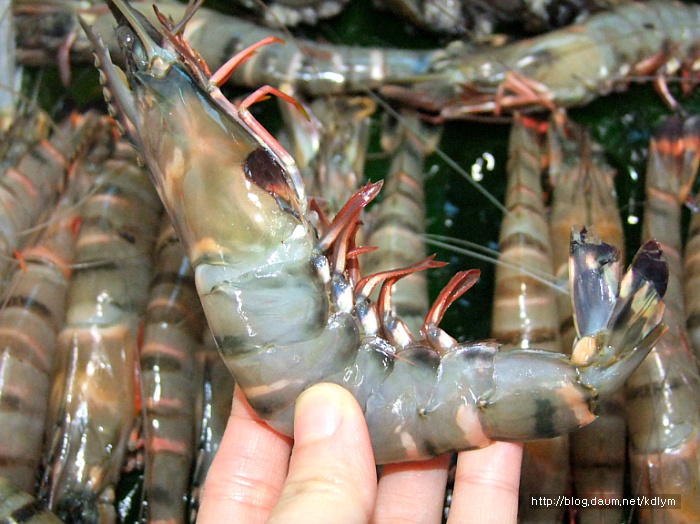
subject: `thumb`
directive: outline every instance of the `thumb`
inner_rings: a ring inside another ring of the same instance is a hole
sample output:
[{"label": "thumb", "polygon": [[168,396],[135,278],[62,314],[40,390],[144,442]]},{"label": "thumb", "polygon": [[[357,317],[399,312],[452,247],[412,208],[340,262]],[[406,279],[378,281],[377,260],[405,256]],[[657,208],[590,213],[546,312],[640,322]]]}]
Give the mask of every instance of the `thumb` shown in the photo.
[{"label": "thumb", "polygon": [[312,387],[301,394],[296,403],[294,432],[295,440],[290,461],[289,473],[278,502],[270,515],[268,524],[292,523],[325,524],[366,524],[372,516],[376,493],[376,470],[368,433],[362,412],[354,397],[342,387],[332,384],[321,384]]}]

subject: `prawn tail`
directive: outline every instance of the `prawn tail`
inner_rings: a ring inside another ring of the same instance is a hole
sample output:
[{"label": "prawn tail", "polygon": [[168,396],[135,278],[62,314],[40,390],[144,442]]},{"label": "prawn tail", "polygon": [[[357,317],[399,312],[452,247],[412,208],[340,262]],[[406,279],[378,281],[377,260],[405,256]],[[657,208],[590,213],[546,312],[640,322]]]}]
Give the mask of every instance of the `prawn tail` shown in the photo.
[{"label": "prawn tail", "polygon": [[685,118],[675,115],[663,121],[657,132],[657,136],[651,141],[648,174],[654,183],[656,190],[675,196],[680,206],[687,203],[694,205],[693,199],[690,195],[700,162],[700,116]]},{"label": "prawn tail", "polygon": [[584,228],[578,233],[572,231],[570,269],[572,298],[577,337],[572,354],[572,363],[578,366],[581,372],[581,382],[595,389],[602,399],[617,391],[668,329],[661,321],[665,307],[662,301],[668,278],[668,268],[658,243],[652,240],[645,243],[636,255],[629,269],[620,280],[621,264],[618,249],[602,242],[594,233]]}]

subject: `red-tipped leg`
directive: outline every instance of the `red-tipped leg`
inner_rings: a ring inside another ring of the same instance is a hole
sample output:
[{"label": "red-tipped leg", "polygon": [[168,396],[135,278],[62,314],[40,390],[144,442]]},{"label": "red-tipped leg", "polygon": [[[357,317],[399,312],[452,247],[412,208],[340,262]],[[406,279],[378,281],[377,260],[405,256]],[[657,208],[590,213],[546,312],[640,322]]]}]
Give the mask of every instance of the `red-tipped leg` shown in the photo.
[{"label": "red-tipped leg", "polygon": [[27,269],[26,263],[23,254],[18,250],[13,248],[12,252],[13,256],[18,262],[21,269],[23,273],[26,273]]},{"label": "red-tipped leg", "polygon": [[353,226],[357,219],[360,210],[376,197],[384,183],[380,181],[376,183],[369,183],[352,195],[343,207],[337,214],[323,235],[319,240],[318,247],[321,251],[328,251],[333,243],[337,240],[343,230],[349,226]]},{"label": "red-tipped leg", "polygon": [[70,51],[77,38],[78,34],[74,29],[65,38],[59,47],[57,55],[60,78],[63,86],[67,88],[70,86],[71,76]]},{"label": "red-tipped leg", "polygon": [[308,114],[304,107],[295,99],[289,95],[271,86],[267,85],[261,87],[244,99],[239,105],[239,111],[246,109],[255,103],[269,98],[269,95],[275,95],[292,104],[309,120]]},{"label": "red-tipped leg", "polygon": [[475,284],[480,275],[480,270],[468,270],[459,272],[453,276],[449,283],[445,286],[433,304],[426,318],[421,332],[425,335],[438,326],[442,320],[444,314],[451,304]]},{"label": "red-tipped leg", "polygon": [[293,104],[308,119],[308,114],[301,104],[292,97],[270,86],[263,86],[247,97],[238,106],[238,115],[254,133],[258,135],[263,142],[285,163],[295,163],[290,155],[277,141],[251,114],[247,109],[254,103],[269,98],[268,94],[273,94]]},{"label": "red-tipped leg", "polygon": [[246,61],[253,56],[260,47],[273,43],[277,43],[286,44],[283,40],[273,36],[268,36],[238,53],[231,58],[216,71],[210,78],[210,82],[218,87],[224,84],[237,68]]},{"label": "red-tipped leg", "polygon": [[391,279],[395,281],[407,275],[421,270],[433,268],[444,267],[447,263],[434,260],[435,255],[432,255],[420,261],[407,267],[379,272],[369,275],[361,280],[357,285],[355,289],[355,295],[356,299],[362,296],[367,298],[379,283]]},{"label": "red-tipped leg", "polygon": [[551,91],[544,85],[532,79],[514,72],[507,73],[503,82],[499,85],[496,96],[494,110],[494,116],[500,116],[502,108],[511,109],[533,105],[540,105],[555,112],[556,108],[551,100]]}]

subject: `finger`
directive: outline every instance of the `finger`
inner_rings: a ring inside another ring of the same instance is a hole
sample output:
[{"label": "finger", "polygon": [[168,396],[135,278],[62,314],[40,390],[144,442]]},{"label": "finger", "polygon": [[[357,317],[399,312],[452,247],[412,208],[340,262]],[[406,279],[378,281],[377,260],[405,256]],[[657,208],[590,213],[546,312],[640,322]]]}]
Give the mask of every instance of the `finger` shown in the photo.
[{"label": "finger", "polygon": [[448,524],[453,522],[461,524],[517,524],[518,493],[522,455],[522,444],[514,443],[497,442],[485,448],[459,453],[451,508],[449,512]]},{"label": "finger", "polygon": [[439,524],[442,520],[443,507],[450,456],[447,454],[430,460],[397,464],[390,464],[383,466],[378,486],[377,500],[373,520],[373,524],[400,523],[434,523]]},{"label": "finger", "polygon": [[321,384],[304,391],[297,401],[295,413],[295,443],[290,462],[289,474],[282,491],[279,502],[272,511],[268,524],[322,524],[367,524],[371,516],[376,494],[376,473],[373,455],[366,424],[361,410],[354,397],[340,386],[329,384]]},{"label": "finger", "polygon": [[222,441],[206,478],[197,523],[202,524],[220,524],[224,523],[261,524],[265,522],[278,498],[286,477],[291,445],[291,439],[276,432],[259,419],[237,387],[233,399],[232,411]]}]

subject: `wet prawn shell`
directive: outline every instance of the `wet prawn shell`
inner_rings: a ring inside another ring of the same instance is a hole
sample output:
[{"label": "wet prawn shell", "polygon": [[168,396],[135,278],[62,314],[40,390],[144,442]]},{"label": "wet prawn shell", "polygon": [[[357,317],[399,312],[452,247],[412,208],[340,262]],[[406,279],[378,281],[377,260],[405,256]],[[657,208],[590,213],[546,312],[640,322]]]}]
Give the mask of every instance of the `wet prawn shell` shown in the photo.
[{"label": "wet prawn shell", "polygon": [[58,324],[65,310],[65,295],[67,284],[62,272],[56,267],[30,264],[26,273],[16,271],[10,288],[13,298],[27,297],[21,304],[11,300],[0,315],[0,389],[0,412],[2,416],[0,427],[0,455],[3,459],[0,468],[0,475],[10,478],[20,487],[31,492],[35,490],[35,475],[39,465],[46,414],[46,401],[49,395],[51,375],[55,360],[56,334],[59,328]]},{"label": "wet prawn shell", "polygon": [[187,332],[190,338],[198,339],[204,328],[204,319],[201,310],[201,303],[197,294],[194,281],[194,273],[188,258],[184,255],[184,248],[175,234],[172,227],[169,223],[161,233],[154,255],[155,263],[153,269],[154,277],[151,283],[150,298],[144,316],[145,323],[158,322],[166,324],[176,324],[180,330]]},{"label": "wet prawn shell", "polygon": [[42,508],[38,502],[30,495],[16,486],[5,477],[0,476],[0,521],[9,524],[63,524],[56,516]]},{"label": "wet prawn shell", "polygon": [[[66,322],[70,325],[95,322],[104,324],[117,323],[122,315],[143,311],[148,298],[150,258],[148,254],[154,239],[152,232],[157,229],[161,210],[154,190],[144,173],[135,166],[127,166],[120,162],[108,163],[106,175],[97,182],[95,190],[83,208],[76,266],[68,295],[69,309]],[[105,253],[113,253],[111,257],[105,260]],[[110,209],[109,215],[105,216],[105,209]]]},{"label": "wet prawn shell", "polygon": [[[441,363],[439,356],[431,348],[417,347],[402,351],[400,358],[393,363],[393,370],[368,400],[366,415],[377,462],[382,463],[429,458],[453,449],[458,446],[463,449],[482,447],[491,441],[483,433],[476,404],[480,395],[488,395],[493,385],[492,353],[475,350],[455,351],[447,354]],[[435,422],[448,417],[454,419],[458,423],[436,425]],[[412,431],[406,430],[410,426],[414,427]],[[442,379],[436,381],[438,373]],[[413,385],[407,389],[405,383]],[[445,412],[452,413],[450,417]]]},{"label": "wet prawn shell", "polygon": [[[6,348],[0,352],[0,412],[2,412],[2,424],[0,424],[0,455],[5,459],[0,467],[0,478],[8,478],[25,490],[34,490],[35,474],[40,462],[40,455],[43,439],[44,422],[46,414],[46,402],[49,392],[49,376],[30,362],[11,356],[11,348]],[[19,434],[23,438],[16,438]]]},{"label": "wet prawn shell", "polygon": [[[225,361],[235,378],[240,377],[236,382],[245,392],[249,403],[262,419],[267,421],[274,429],[289,436],[293,435],[293,415],[294,403],[301,392],[316,383],[328,381],[329,376],[340,375],[354,362],[359,342],[359,334],[353,318],[345,314],[330,317],[324,329],[319,330],[313,338],[286,345],[278,350],[277,346],[273,344],[265,345],[242,354],[234,355],[240,347],[234,338],[225,337],[216,340]],[[333,355],[326,348],[336,346]]]},{"label": "wet prawn shell", "polygon": [[292,436],[293,404],[299,394],[311,385],[339,372],[352,363],[360,343],[359,329],[354,318],[348,313],[330,314],[330,299],[324,283],[318,276],[312,262],[313,239],[309,237],[289,240],[269,257],[283,260],[240,273],[236,266],[199,263],[195,270],[196,283],[208,322],[225,361],[251,405],[262,418],[270,422],[275,429],[287,435]]},{"label": "wet prawn shell", "polygon": [[[660,357],[652,353],[649,365],[641,372],[634,373],[627,382],[625,391],[626,403],[626,416],[632,446],[637,449],[648,449],[660,451],[692,437],[699,431],[694,422],[699,417],[695,409],[700,391],[700,382],[697,378],[697,374],[690,375],[685,372],[685,367],[674,360],[678,358],[677,349],[682,343],[677,329],[670,329],[653,349]],[[668,390],[665,402],[671,402],[671,409],[664,413],[664,425],[644,415],[660,401],[654,386],[662,382]],[[670,364],[664,366],[664,361]]]},{"label": "wet prawn shell", "polygon": [[[52,399],[66,399],[63,405],[53,401],[48,420],[61,425],[71,442],[83,442],[85,447],[80,448],[80,458],[66,458],[61,473],[59,493],[53,495],[57,501],[89,490],[92,494],[99,494],[119,477],[126,439],[131,428],[134,406],[137,327],[136,318],[124,319],[119,324],[108,326],[68,327],[59,334],[59,359],[53,381]],[[48,434],[52,435],[54,427],[49,423]]]},{"label": "wet prawn shell", "polygon": [[186,503],[195,446],[194,419],[194,400],[197,382],[195,374],[194,351],[199,342],[186,330],[187,324],[169,324],[165,322],[153,322],[146,325],[143,336],[144,344],[141,353],[141,387],[146,409],[147,461],[145,479],[150,516],[154,522],[164,521],[178,517],[177,522],[184,522]]},{"label": "wet prawn shell", "polygon": [[[242,274],[227,266],[219,265],[200,264],[195,271],[197,285],[211,331],[216,334],[219,347],[236,346],[236,351],[244,355],[266,345],[273,339],[280,347],[310,339],[306,330],[289,329],[289,326],[309,326],[312,331],[323,327],[327,320],[330,307],[330,300],[324,283],[316,277],[313,265],[307,260],[302,259],[297,261],[257,268]],[[301,255],[305,250],[306,244],[301,246]],[[237,315],[229,314],[232,309]]]},{"label": "wet prawn shell", "polygon": [[[0,346],[5,348],[42,372],[48,375],[53,368],[53,354],[45,349],[55,347],[55,333],[60,329],[66,305],[66,292],[68,285],[63,273],[57,267],[32,264],[27,267],[27,273],[15,272],[7,288],[12,291],[12,297],[25,297],[22,304],[13,299],[6,305],[0,318]],[[39,291],[41,295],[41,301],[36,300]]]},{"label": "wet prawn shell", "polygon": [[[693,465],[697,463],[697,455],[700,451],[700,434],[696,428],[685,440],[681,445],[655,453],[637,453],[633,449],[629,451],[629,459],[632,478],[637,479],[638,483],[638,493],[645,494],[668,493],[680,498],[680,508],[673,510],[674,522],[691,524],[697,522],[697,516],[700,512],[700,500],[696,495],[694,485],[688,483],[688,479],[697,478],[697,472]],[[666,521],[669,510],[652,507],[640,507],[640,522],[646,522],[653,523]]]},{"label": "wet prawn shell", "polygon": [[[198,265],[202,257],[220,260],[227,264],[246,267],[265,264],[269,248],[284,243],[302,224],[301,219],[281,209],[278,197],[257,184],[268,184],[282,188],[287,182],[278,180],[282,169],[270,153],[241,122],[232,118],[178,66],[171,66],[164,78],[152,77],[145,73],[135,73],[142,124],[140,135],[143,145],[142,152],[163,202],[169,211],[176,230],[194,266]],[[202,144],[202,137],[207,137],[206,144]]]},{"label": "wet prawn shell", "polygon": [[[563,356],[541,351],[524,351],[523,358],[494,358],[493,346],[461,346],[445,355],[442,362],[429,348],[415,348],[403,351],[393,365],[393,372],[372,394],[367,403],[368,420],[377,463],[424,459],[449,451],[483,447],[495,439],[521,441],[554,436],[592,421],[594,417],[590,412],[590,391],[573,380],[575,371],[566,365]],[[540,377],[540,384],[546,384],[535,399],[532,394],[532,377]],[[455,424],[437,426],[433,421],[453,419]],[[413,433],[409,434],[404,428],[415,418]],[[552,408],[561,405],[563,398],[570,410]],[[407,391],[406,382],[414,385]]]},{"label": "wet prawn shell", "polygon": [[[499,354],[495,358],[494,376],[496,384],[496,394],[491,398],[487,398],[484,403],[489,412],[489,416],[484,425],[495,440],[530,440],[534,438],[548,438],[563,434],[593,421],[595,417],[592,413],[593,409],[594,392],[578,382],[578,372],[575,368],[565,365],[566,359],[563,355],[534,350],[521,352],[516,358],[505,358]],[[537,396],[531,395],[533,376],[536,382],[544,385]],[[529,355],[537,356],[536,360],[527,359]],[[520,428],[520,436],[513,428]],[[561,405],[566,405],[569,409],[564,409]],[[552,406],[560,406],[556,411]]]}]

